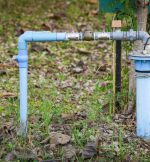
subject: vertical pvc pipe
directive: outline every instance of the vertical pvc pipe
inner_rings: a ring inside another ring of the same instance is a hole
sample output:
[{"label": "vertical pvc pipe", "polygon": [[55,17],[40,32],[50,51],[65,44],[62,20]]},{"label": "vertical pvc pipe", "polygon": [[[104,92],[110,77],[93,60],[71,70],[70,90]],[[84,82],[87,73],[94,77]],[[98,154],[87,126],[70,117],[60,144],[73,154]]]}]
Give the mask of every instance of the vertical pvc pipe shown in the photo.
[{"label": "vertical pvc pipe", "polygon": [[20,134],[24,136],[26,136],[27,132],[27,101],[28,103],[27,94],[27,78],[28,68],[26,67],[21,68],[23,67],[19,68],[20,74]]},{"label": "vertical pvc pipe", "polygon": [[20,83],[20,129],[19,133],[20,135],[25,137],[27,133],[27,101],[28,103],[27,96],[27,81],[28,77],[27,79],[28,73],[28,51],[26,42],[24,43],[23,41],[23,45],[25,45],[26,49],[22,49],[20,45],[18,48],[19,48],[18,55],[16,58],[16,59],[19,64]]},{"label": "vertical pvc pipe", "polygon": [[137,108],[136,112],[137,128],[136,127],[137,136],[141,137],[145,139],[149,139],[150,141],[150,74],[143,74],[137,73],[136,82],[136,102]]},{"label": "vertical pvc pipe", "polygon": [[136,126],[136,130],[137,136],[147,140],[150,140],[150,54],[144,55],[140,55],[138,52],[135,56],[135,53],[129,56],[130,59],[134,60],[136,75],[136,122],[137,122]]}]

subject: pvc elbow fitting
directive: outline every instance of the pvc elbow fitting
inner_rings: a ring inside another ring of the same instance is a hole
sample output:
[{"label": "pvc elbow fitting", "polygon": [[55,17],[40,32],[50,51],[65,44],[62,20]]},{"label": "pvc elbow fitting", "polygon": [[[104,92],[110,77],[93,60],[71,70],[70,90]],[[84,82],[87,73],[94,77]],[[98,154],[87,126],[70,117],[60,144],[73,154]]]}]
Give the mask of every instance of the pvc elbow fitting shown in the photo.
[{"label": "pvc elbow fitting", "polygon": [[139,31],[139,39],[141,39],[145,45],[145,43],[146,43],[148,38],[150,37],[148,33],[144,31]]},{"label": "pvc elbow fitting", "polygon": [[25,33],[19,36],[18,47],[19,51],[21,49],[27,49],[27,42],[33,41],[32,40],[32,31],[26,31]]}]

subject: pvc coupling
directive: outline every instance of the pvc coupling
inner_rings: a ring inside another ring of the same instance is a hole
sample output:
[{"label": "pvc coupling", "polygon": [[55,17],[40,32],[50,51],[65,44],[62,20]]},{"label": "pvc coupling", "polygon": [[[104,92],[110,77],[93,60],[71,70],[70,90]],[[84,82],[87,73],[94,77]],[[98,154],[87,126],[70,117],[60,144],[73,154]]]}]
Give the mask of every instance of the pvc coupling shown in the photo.
[{"label": "pvc coupling", "polygon": [[28,66],[28,56],[27,52],[29,52],[25,49],[26,50],[19,50],[19,52],[15,59],[18,63],[20,68],[27,68]]}]

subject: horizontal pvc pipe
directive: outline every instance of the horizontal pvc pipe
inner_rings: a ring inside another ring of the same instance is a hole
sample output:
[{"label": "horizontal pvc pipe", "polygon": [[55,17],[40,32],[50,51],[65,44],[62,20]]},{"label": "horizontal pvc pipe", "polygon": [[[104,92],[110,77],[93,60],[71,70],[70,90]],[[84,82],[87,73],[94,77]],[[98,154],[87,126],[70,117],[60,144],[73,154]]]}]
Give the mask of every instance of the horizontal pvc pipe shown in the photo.
[{"label": "horizontal pvc pipe", "polygon": [[[19,41],[18,46],[19,49],[23,49],[27,48],[27,42],[38,42],[59,41],[74,40],[87,40],[87,33],[89,32],[81,33],[68,33],[64,32],[60,33],[46,31],[40,32],[42,31],[27,31],[19,37]],[[149,34],[147,32],[143,31],[132,31],[134,30],[126,31],[117,30],[113,32],[90,32],[88,33],[93,33],[89,35],[91,36],[89,37],[93,38],[88,40],[93,40],[106,39],[119,40],[127,40],[131,41],[136,40],[142,40],[145,44],[148,38],[149,38]],[[85,39],[84,38],[85,35]]]},{"label": "horizontal pvc pipe", "polygon": [[136,116],[137,124],[136,128],[137,136],[141,137],[145,139],[149,139],[150,141],[150,74],[143,74],[142,73],[140,77],[139,75],[141,74],[138,73],[137,72],[136,85]]},{"label": "horizontal pvc pipe", "polygon": [[27,47],[27,42],[42,42],[57,41],[62,41],[66,40],[66,33],[54,33],[47,31],[40,32],[36,31],[28,31],[26,32],[19,37],[18,48],[21,49],[26,49]]},{"label": "horizontal pvc pipe", "polygon": [[19,68],[20,72],[20,134],[24,136],[27,134],[27,106],[28,108],[27,101],[28,103],[27,96],[27,77],[28,73],[27,75],[28,71],[27,68]]},{"label": "horizontal pvc pipe", "polygon": [[150,37],[148,33],[144,31],[132,31],[134,30],[126,31],[117,30],[115,31],[110,33],[110,39],[115,40],[126,40],[130,41],[137,40],[142,40],[144,44],[145,44],[148,38]]}]

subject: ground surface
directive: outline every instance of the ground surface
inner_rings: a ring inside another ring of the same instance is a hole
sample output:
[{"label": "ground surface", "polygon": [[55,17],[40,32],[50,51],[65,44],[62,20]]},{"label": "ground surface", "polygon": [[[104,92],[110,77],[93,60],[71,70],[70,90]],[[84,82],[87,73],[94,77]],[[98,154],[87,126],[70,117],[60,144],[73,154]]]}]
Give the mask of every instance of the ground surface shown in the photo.
[{"label": "ground surface", "polygon": [[45,161],[95,161],[150,161],[150,147],[148,143],[135,137],[135,112],[125,114],[127,105],[127,97],[128,77],[127,73],[128,69],[128,61],[124,59],[122,68],[123,74],[123,84],[121,110],[113,114],[112,102],[113,98],[112,93],[112,42],[107,41],[93,42],[76,42],[54,43],[35,43],[29,46],[29,104],[28,133],[27,140],[23,139],[17,135],[19,127],[19,83],[18,66],[16,62],[12,60],[12,56],[17,55],[17,43],[18,35],[27,30],[69,31],[102,30],[107,27],[110,18],[106,16],[100,19],[97,13],[97,5],[92,1],[78,0],[80,1],[70,0],[62,1],[50,0],[28,1],[9,2],[7,7],[1,5],[0,22],[0,79],[1,77],[0,87],[0,161]]}]

